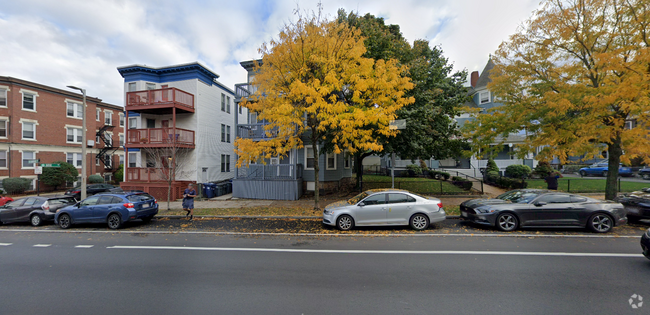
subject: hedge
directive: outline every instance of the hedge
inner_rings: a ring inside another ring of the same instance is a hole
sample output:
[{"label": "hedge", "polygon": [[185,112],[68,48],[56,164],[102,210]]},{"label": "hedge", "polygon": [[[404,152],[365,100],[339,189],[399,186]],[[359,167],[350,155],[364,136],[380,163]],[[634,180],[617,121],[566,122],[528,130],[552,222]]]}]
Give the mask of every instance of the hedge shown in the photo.
[{"label": "hedge", "polygon": [[7,193],[12,194],[19,194],[23,193],[28,190],[32,182],[32,179],[22,178],[17,178],[5,178],[2,182],[3,188]]}]

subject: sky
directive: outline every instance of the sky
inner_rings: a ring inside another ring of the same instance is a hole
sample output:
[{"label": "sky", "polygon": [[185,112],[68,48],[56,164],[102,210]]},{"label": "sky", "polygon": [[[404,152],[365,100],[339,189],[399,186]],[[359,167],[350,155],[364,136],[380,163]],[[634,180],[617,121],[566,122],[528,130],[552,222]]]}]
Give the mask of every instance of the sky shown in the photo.
[{"label": "sky", "polygon": [[[286,23],[296,20],[294,12],[298,6],[302,10],[317,10],[318,0],[242,0],[236,1],[214,0],[135,0],[0,0],[0,76],[9,76],[63,89],[69,84],[84,88],[89,96],[97,97],[108,103],[124,106],[124,80],[115,68],[136,64],[161,67],[198,61],[219,75],[219,81],[232,89],[236,83],[246,83],[246,71],[240,66],[239,62],[259,58],[258,47],[276,37]],[[322,0],[323,12],[333,19],[339,7],[362,15],[367,13],[384,18],[386,24],[397,24],[408,41],[427,39],[431,46],[439,46],[456,70],[482,71],[491,53],[523,24],[540,5],[538,0],[364,0],[356,1]]]}]

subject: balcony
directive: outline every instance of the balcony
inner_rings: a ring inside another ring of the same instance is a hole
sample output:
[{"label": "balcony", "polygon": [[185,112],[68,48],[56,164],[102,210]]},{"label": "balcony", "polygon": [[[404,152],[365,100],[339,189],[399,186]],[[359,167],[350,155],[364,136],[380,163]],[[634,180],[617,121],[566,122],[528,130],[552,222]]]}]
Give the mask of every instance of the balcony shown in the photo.
[{"label": "balcony", "polygon": [[244,98],[248,97],[257,91],[257,87],[252,85],[248,83],[243,83],[239,84],[235,84],[235,102],[240,102],[242,98]]},{"label": "balcony", "polygon": [[127,175],[126,182],[166,182],[170,169],[166,168],[139,168],[127,167]]},{"label": "balcony", "polygon": [[195,112],[194,105],[194,96],[191,94],[175,88],[162,88],[164,89],[127,92],[126,97],[126,111],[135,111],[156,114],[171,114],[174,107],[181,112],[187,112],[191,113]]},{"label": "balcony", "polygon": [[195,148],[195,132],[191,130],[176,128],[174,133],[174,128],[149,128],[145,129],[127,129],[126,147],[135,148],[158,147],[162,148],[167,147]]},{"label": "balcony", "polygon": [[[264,130],[267,124],[263,123],[259,123],[257,124],[241,124],[237,125],[237,132],[236,136],[240,138],[246,139],[261,140],[276,138],[279,134],[279,127],[274,127],[268,130]],[[295,135],[296,130],[297,131],[295,127],[293,131]]]}]

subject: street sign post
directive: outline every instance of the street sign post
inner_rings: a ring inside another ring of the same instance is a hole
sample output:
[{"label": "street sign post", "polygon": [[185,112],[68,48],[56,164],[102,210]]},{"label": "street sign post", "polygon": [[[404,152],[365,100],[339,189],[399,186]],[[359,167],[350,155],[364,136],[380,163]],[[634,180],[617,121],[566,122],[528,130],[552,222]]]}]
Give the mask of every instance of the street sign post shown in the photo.
[{"label": "street sign post", "polygon": [[42,167],[60,167],[61,165],[56,163],[46,164],[45,163],[40,165]]},{"label": "street sign post", "polygon": [[37,176],[38,175],[42,174],[42,167],[40,166],[36,166],[34,170],[34,172]]}]

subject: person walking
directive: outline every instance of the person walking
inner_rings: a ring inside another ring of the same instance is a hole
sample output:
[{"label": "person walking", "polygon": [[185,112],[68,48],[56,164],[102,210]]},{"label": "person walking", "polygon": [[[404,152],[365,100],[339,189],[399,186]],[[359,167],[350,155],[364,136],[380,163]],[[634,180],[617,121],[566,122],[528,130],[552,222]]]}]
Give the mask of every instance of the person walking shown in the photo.
[{"label": "person walking", "polygon": [[183,206],[183,210],[187,212],[186,217],[190,216],[189,217],[189,221],[193,220],[194,198],[195,196],[196,198],[196,189],[195,191],[194,186],[191,182],[189,185],[188,183],[188,188],[184,190],[182,205]]},{"label": "person walking", "polygon": [[550,172],[546,178],[545,176],[545,181],[547,184],[547,189],[552,190],[557,190],[558,188],[558,178],[562,177],[561,176],[559,173],[555,172]]}]

